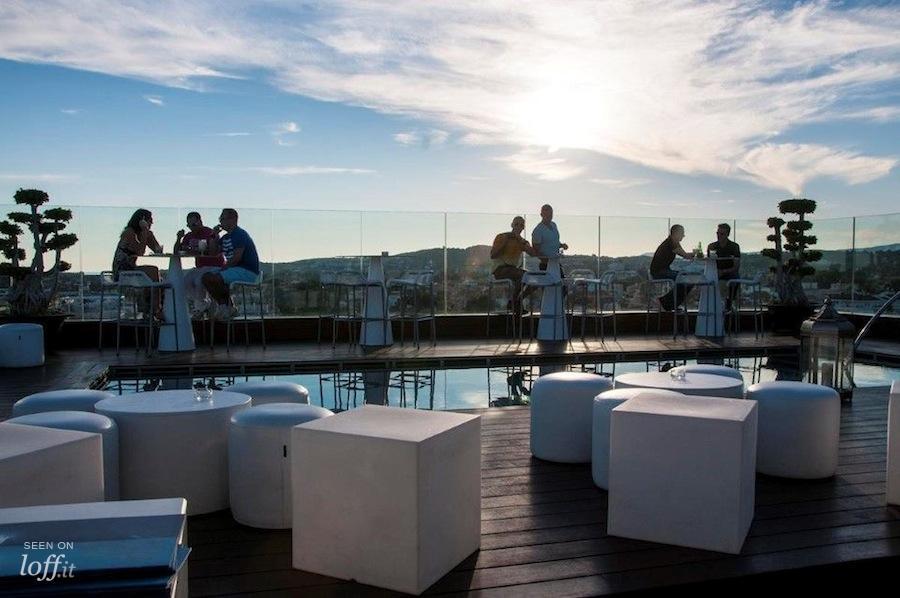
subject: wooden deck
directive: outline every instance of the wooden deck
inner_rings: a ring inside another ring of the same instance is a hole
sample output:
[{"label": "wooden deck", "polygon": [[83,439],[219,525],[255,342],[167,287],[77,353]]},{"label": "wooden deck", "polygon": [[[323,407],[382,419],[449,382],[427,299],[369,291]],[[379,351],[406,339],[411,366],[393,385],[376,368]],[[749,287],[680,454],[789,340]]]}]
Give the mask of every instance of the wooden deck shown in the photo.
[{"label": "wooden deck", "polygon": [[[858,589],[874,581],[873,577],[900,564],[900,509],[885,507],[886,389],[861,389],[842,414],[839,472],[835,479],[805,482],[757,477],[756,517],[741,554],[737,556],[611,537],[606,534],[606,492],[594,487],[589,466],[552,464],[531,458],[529,451],[529,412],[527,408],[482,410],[482,548],[434,585],[427,594],[455,595],[471,592],[483,596],[576,596],[665,589],[684,584],[701,584],[693,590],[727,591],[736,589],[780,587],[787,577],[802,578],[807,587],[833,587],[844,579]],[[382,590],[291,569],[291,540],[289,531],[259,531],[234,523],[228,512],[190,518],[188,538],[193,550],[190,562],[191,596],[257,595],[350,596],[390,595]],[[865,571],[866,579],[849,574]]]}]

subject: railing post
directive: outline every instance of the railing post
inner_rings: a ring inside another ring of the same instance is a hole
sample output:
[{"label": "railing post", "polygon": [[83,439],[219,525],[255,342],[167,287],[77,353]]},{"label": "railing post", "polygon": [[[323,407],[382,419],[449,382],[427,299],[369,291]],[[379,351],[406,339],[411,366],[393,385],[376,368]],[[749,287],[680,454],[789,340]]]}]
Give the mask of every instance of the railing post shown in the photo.
[{"label": "railing post", "polygon": [[596,268],[597,276],[600,277],[601,258],[602,242],[601,237],[602,233],[601,220],[601,216],[598,215],[597,220],[598,224],[597,233],[597,251]]},{"label": "railing post", "polygon": [[448,215],[446,211],[443,214],[444,225],[443,246],[443,268],[444,272],[443,279],[443,295],[444,313],[445,315],[449,313],[448,308],[448,280],[449,276],[448,269],[448,251],[447,247],[448,225]]},{"label": "railing post", "polygon": [[856,219],[855,215],[852,219],[852,231],[851,244],[850,265],[851,271],[850,286],[851,304],[855,303],[855,282],[856,260]]}]

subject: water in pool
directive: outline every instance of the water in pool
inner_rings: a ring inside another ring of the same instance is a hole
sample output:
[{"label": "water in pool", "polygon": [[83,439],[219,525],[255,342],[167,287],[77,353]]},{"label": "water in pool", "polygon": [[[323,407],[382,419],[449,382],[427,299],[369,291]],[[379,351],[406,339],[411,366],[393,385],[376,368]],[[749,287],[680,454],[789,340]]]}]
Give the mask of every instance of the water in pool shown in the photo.
[{"label": "water in pool", "polygon": [[[167,378],[110,380],[106,389],[120,394],[177,388],[188,389],[201,380],[215,389],[249,380],[271,380],[295,382],[309,389],[311,403],[335,410],[352,408],[368,402],[403,407],[445,410],[528,405],[531,383],[544,371],[538,366],[516,366],[489,369],[479,368],[463,369],[348,372],[337,373],[233,376],[218,376],[214,378]],[[741,371],[747,384],[778,379],[796,379],[796,372],[783,364],[757,357],[726,360],[723,364],[736,367]],[[585,366],[554,366],[546,371],[557,371],[561,368],[577,371],[589,371],[608,376],[625,373],[651,371],[677,365],[697,363],[688,361],[610,363]],[[854,374],[857,387],[885,386],[900,378],[900,369],[856,363]]]}]

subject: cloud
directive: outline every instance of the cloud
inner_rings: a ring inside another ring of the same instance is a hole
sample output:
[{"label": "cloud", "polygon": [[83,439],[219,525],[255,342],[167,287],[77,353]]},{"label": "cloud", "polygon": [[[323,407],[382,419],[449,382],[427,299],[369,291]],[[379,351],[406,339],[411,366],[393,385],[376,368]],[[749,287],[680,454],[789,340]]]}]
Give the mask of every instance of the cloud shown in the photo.
[{"label": "cloud", "polygon": [[0,173],[0,180],[18,181],[22,184],[26,184],[31,181],[36,182],[52,182],[77,179],[75,175],[60,174],[54,173],[33,173],[29,174],[15,173]]},{"label": "cloud", "polygon": [[81,109],[71,108],[63,108],[65,109],[60,109],[60,112],[64,114],[71,115],[76,115],[81,113],[82,111]]},{"label": "cloud", "polygon": [[275,176],[298,176],[328,174],[345,174],[358,175],[375,174],[377,171],[369,169],[338,167],[325,167],[309,165],[303,165],[301,166],[293,166],[279,167],[265,166],[248,168],[247,170]]},{"label": "cloud", "polygon": [[163,100],[162,96],[156,95],[144,95],[143,98],[148,102],[154,105],[159,106],[164,106],[165,104],[164,100]]},{"label": "cloud", "polygon": [[547,152],[535,149],[526,149],[514,154],[493,158],[497,161],[503,163],[513,170],[533,176],[544,181],[559,181],[571,178],[582,174],[586,169],[585,167],[571,164],[565,158],[549,156]]},{"label": "cloud", "polygon": [[297,123],[293,121],[288,121],[279,123],[272,128],[271,133],[276,144],[280,146],[293,146],[295,142],[287,140],[286,136],[299,133],[301,129]]},{"label": "cloud", "polygon": [[788,190],[796,196],[801,195],[805,184],[810,180],[819,177],[829,177],[842,179],[851,184],[865,183],[887,175],[899,160],[892,158],[876,158],[864,156],[854,152],[833,149],[825,146],[808,144],[764,144],[748,152],[736,166],[741,176],[770,187]]},{"label": "cloud", "polygon": [[206,136],[223,137],[238,137],[249,136],[252,134],[248,132],[223,132],[221,133],[215,133],[209,134]]},{"label": "cloud", "polygon": [[591,178],[589,181],[596,184],[618,189],[625,189],[645,185],[651,183],[652,181],[648,179],[626,179],[604,178]]},{"label": "cloud", "polygon": [[879,106],[853,112],[849,112],[837,115],[839,118],[851,120],[868,120],[881,123],[900,120],[900,106]]},{"label": "cloud", "polygon": [[[223,5],[209,0],[186,3],[171,0],[123,2],[46,0],[0,4],[0,57],[18,61],[48,63],[199,90],[212,78],[263,75],[283,91],[416,119],[458,133],[461,144],[584,150],[671,172],[751,179],[762,185],[794,183],[825,171],[850,184],[861,181],[859,161],[887,159],[835,150],[804,154],[821,166],[794,159],[790,164],[802,170],[786,175],[784,165],[761,159],[790,132],[809,122],[850,118],[895,119],[895,107],[860,109],[883,101],[885,90],[900,81],[900,10],[895,3],[795,2],[673,0],[569,2],[463,1],[423,6],[415,1],[336,0],[316,5],[260,2]],[[517,170],[546,174],[546,169],[525,167],[528,161],[511,156],[504,163]],[[562,168],[544,156],[548,169]]]},{"label": "cloud", "polygon": [[417,130],[397,133],[392,136],[395,141],[402,145],[408,146],[437,147],[445,144],[449,138],[449,132],[438,129],[430,129],[421,131]]}]

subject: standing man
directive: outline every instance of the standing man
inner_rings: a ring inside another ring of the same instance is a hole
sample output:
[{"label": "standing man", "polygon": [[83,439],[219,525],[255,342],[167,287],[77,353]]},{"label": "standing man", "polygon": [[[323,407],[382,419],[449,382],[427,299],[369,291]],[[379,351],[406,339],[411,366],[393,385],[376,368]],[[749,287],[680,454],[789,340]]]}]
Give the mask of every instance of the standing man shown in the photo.
[{"label": "standing man", "polygon": [[[715,253],[718,278],[721,282],[739,278],[740,260],[741,255],[739,245],[729,239],[731,228],[728,223],[720,223],[717,228],[716,233],[717,241],[708,245],[707,254],[710,258]],[[740,285],[729,285],[725,306],[726,313],[732,309],[733,300],[737,295]]]},{"label": "standing man", "polygon": [[[671,226],[669,235],[657,248],[651,261],[650,268],[651,277],[655,279],[666,279],[675,280],[678,273],[670,268],[677,255],[687,259],[693,259],[692,255],[683,250],[681,243],[685,235],[684,227],[678,223]],[[659,299],[660,305],[665,311],[672,311],[683,303],[693,286],[689,284],[680,283]],[[677,292],[678,303],[674,304],[673,292]]]},{"label": "standing man", "polygon": [[[532,231],[532,243],[536,256],[544,256],[540,262],[540,270],[547,270],[547,261],[546,257],[558,255],[560,248],[568,251],[568,244],[560,242],[560,235],[556,224],[553,220],[553,208],[548,204],[544,204],[541,209],[541,220]],[[562,277],[562,268],[560,268],[560,273]]]},{"label": "standing man", "polygon": [[260,271],[258,255],[254,242],[246,231],[238,226],[238,212],[231,208],[224,208],[219,218],[219,224],[214,229],[217,233],[222,230],[227,232],[218,241],[226,259],[225,264],[216,271],[203,274],[202,281],[210,295],[217,304],[216,316],[221,319],[230,319],[236,313],[236,309],[230,301],[229,285],[234,282],[256,282]]},{"label": "standing man", "polygon": [[525,271],[520,266],[523,251],[533,256],[538,254],[528,241],[522,237],[525,226],[525,219],[521,216],[516,216],[511,222],[511,231],[497,234],[493,242],[490,255],[494,266],[493,275],[496,280],[508,279],[514,282],[513,297],[510,307],[514,311],[518,311],[521,300],[520,294],[522,290],[521,285],[522,278]]}]

